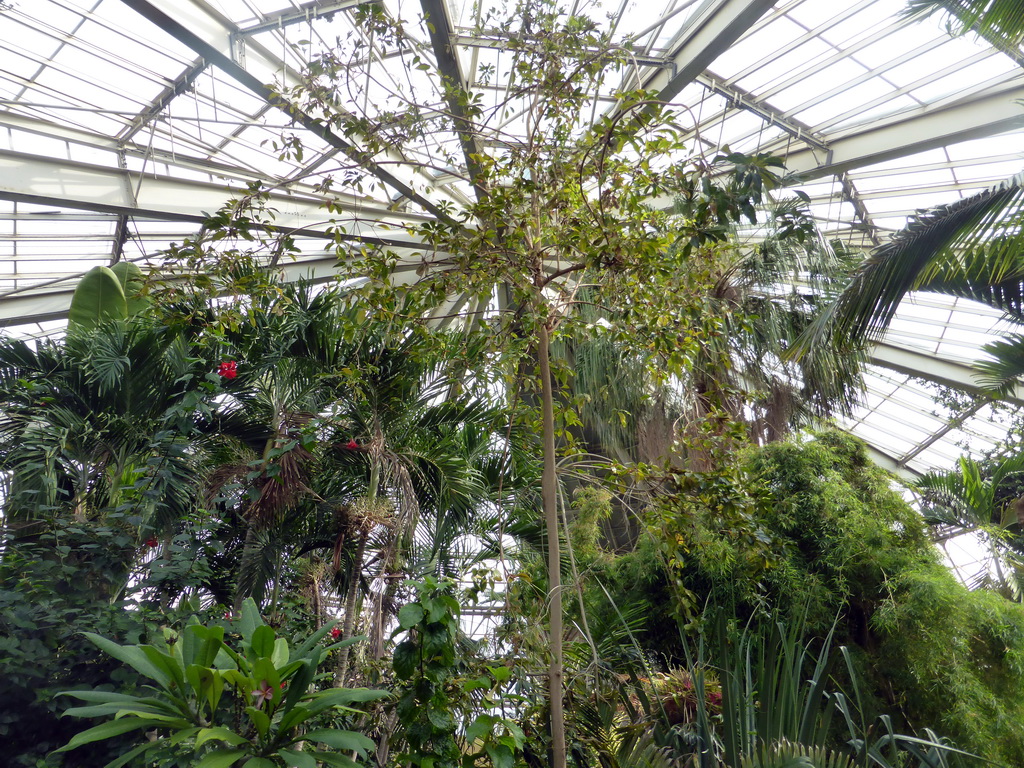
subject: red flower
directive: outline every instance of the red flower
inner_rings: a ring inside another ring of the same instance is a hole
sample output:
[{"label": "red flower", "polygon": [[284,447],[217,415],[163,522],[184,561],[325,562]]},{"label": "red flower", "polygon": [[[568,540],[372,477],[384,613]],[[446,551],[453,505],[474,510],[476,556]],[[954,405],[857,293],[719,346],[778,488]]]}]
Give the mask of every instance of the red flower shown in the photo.
[{"label": "red flower", "polygon": [[158,546],[159,542],[155,537],[150,537],[145,541],[145,545],[150,548],[154,548]]},{"label": "red flower", "polygon": [[360,447],[354,438],[347,442],[344,447],[349,450],[358,450]]},{"label": "red flower", "polygon": [[233,614],[229,611],[226,611],[224,615],[224,619],[228,621],[232,621],[234,617],[233,618]]},{"label": "red flower", "polygon": [[218,373],[221,377],[229,380],[237,377],[237,362],[233,361],[223,361],[218,367]]},{"label": "red flower", "polygon": [[330,633],[332,638],[336,639],[341,636],[342,630],[338,627],[333,627]]}]

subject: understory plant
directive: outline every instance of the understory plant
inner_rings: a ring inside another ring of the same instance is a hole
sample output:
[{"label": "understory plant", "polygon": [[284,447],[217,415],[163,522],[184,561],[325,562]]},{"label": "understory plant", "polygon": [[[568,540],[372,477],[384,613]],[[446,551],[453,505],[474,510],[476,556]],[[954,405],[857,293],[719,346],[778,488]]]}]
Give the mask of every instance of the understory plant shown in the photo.
[{"label": "understory plant", "polygon": [[500,689],[510,678],[513,670],[497,662],[477,668],[469,664],[465,646],[470,642],[460,630],[460,606],[454,595],[454,583],[427,577],[422,581],[408,583],[415,591],[416,598],[403,606],[398,613],[399,626],[394,633],[406,637],[395,648],[393,664],[399,683],[397,714],[407,748],[399,756],[401,763],[422,768],[472,768],[479,765],[507,768],[520,765],[525,736],[519,724],[503,715],[504,697]]},{"label": "understory plant", "polygon": [[363,734],[340,727],[346,716],[360,713],[353,705],[374,701],[389,695],[382,690],[333,688],[317,690],[317,683],[326,676],[317,671],[330,652],[357,639],[326,645],[321,643],[334,627],[326,625],[295,648],[263,621],[254,602],[247,599],[234,623],[240,635],[235,643],[226,641],[224,624],[202,624],[194,619],[181,633],[166,630],[163,644],[120,645],[92,633],[86,636],[103,651],[151,681],[146,692],[132,694],[99,690],[65,692],[86,704],[67,710],[66,715],[85,718],[114,717],[76,735],[58,753],[134,731],[146,731],[145,740],[106,765],[119,768],[142,756],[163,766],[195,766],[199,768],[228,768],[239,763],[246,768],[356,766],[355,755],[364,757],[375,744]]},{"label": "understory plant", "polygon": [[[723,614],[708,621],[691,661],[694,690],[694,717],[686,726],[696,738],[686,740],[697,745],[696,758],[701,768],[725,765],[735,768],[773,768],[792,765],[808,768],[943,768],[989,762],[956,748],[927,728],[919,735],[898,733],[889,715],[878,716],[874,723],[864,712],[861,685],[849,649],[835,646],[832,631],[822,639],[806,635],[798,622],[781,622],[759,628],[749,625],[738,632]],[[708,671],[712,669],[720,682],[719,711],[712,711],[706,689]]]}]

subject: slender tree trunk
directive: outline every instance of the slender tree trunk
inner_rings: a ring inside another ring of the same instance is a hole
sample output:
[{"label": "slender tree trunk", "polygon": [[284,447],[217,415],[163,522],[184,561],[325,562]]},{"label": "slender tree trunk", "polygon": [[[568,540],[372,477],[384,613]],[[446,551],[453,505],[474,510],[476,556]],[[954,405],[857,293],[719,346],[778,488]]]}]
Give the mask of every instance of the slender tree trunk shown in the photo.
[{"label": "slender tree trunk", "polygon": [[547,539],[549,590],[549,641],[551,654],[548,675],[552,753],[551,768],[566,768],[566,752],[563,704],[563,615],[560,566],[559,528],[555,469],[556,465],[553,405],[554,399],[550,368],[550,331],[546,321],[541,323],[538,335],[538,359],[541,382],[543,447],[542,499]]},{"label": "slender tree trunk", "polygon": [[[358,598],[359,582],[365,549],[369,535],[369,530],[363,530],[360,534],[358,545],[353,557],[352,572],[346,595],[342,633],[342,639],[347,640],[351,638],[354,632]],[[336,686],[344,688],[347,672],[351,646],[346,646],[340,650],[337,665]]]},{"label": "slender tree trunk", "polygon": [[[364,523],[353,559],[352,572],[351,578],[346,596],[342,633],[342,640],[350,640],[355,629],[356,609],[358,598],[359,578],[361,574],[364,555],[370,532],[369,526]],[[373,460],[371,466],[369,485],[366,497],[367,505],[367,511],[371,510],[376,500],[380,478],[380,467],[377,461]],[[336,686],[344,687],[347,673],[351,646],[346,646],[340,650],[337,666]]]}]

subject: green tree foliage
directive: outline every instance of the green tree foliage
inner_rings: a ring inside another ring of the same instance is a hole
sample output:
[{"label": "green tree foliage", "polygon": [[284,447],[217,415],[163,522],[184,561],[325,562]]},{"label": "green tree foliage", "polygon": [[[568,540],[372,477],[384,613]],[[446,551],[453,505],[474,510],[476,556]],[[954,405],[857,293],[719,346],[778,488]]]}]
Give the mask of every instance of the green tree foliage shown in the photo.
[{"label": "green tree foliage", "polygon": [[960,747],[1003,764],[1017,764],[1024,756],[1024,710],[1017,692],[1024,683],[1024,609],[990,592],[967,590],[940,561],[926,534],[924,521],[893,488],[891,478],[869,462],[862,442],[838,432],[823,432],[804,442],[775,443],[739,454],[734,470],[680,475],[681,489],[657,514],[660,535],[670,557],[672,579],[683,589],[684,606],[718,606],[730,614],[757,620],[785,617],[803,620],[808,631],[823,636],[838,615],[835,640],[854,649],[859,673],[876,692],[865,704],[868,713],[887,712],[906,728],[933,727]]},{"label": "green tree foliage", "polygon": [[[366,298],[381,316],[400,318],[446,315],[466,307],[467,321],[493,342],[491,360],[517,376],[508,389],[523,389],[538,407],[529,417],[542,439],[541,513],[545,522],[548,561],[550,657],[549,677],[554,768],[565,768],[561,716],[563,622],[557,491],[555,397],[550,346],[557,333],[571,332],[573,303],[583,280],[592,282],[593,299],[622,313],[612,332],[631,345],[644,338],[664,375],[686,370],[702,340],[686,321],[705,288],[690,281],[685,267],[693,254],[727,239],[730,225],[756,220],[756,208],[780,183],[781,161],[765,154],[748,156],[724,150],[713,157],[692,156],[675,111],[654,93],[629,87],[632,51],[614,44],[611,34],[576,9],[568,13],[554,0],[525,0],[486,22],[510,30],[510,60],[502,66],[512,73],[509,90],[494,106],[440,74],[439,87],[450,113],[416,101],[414,94],[391,92],[388,105],[365,106],[363,115],[340,108],[333,94],[351,80],[349,62],[337,51],[320,57],[311,65],[306,82],[288,94],[307,112],[350,135],[360,135],[369,157],[397,151],[420,158],[423,139],[447,152],[431,133],[454,130],[460,137],[476,199],[459,209],[444,206],[438,219],[408,229],[425,244],[414,284],[395,289],[393,274],[402,259],[397,253],[368,249],[354,257],[347,243],[339,242],[339,257],[351,276],[369,277]],[[381,6],[365,6],[361,17],[389,44],[403,44],[409,33]],[[671,213],[649,204],[651,198],[680,194],[688,200],[687,214],[670,224]],[[610,90],[615,106],[599,115],[590,96]],[[523,136],[506,141],[508,118],[520,112]],[[472,146],[477,137],[500,142],[500,151],[484,153]],[[496,291],[500,297],[501,312],[487,312]],[[459,167],[454,156],[445,167]]]}]

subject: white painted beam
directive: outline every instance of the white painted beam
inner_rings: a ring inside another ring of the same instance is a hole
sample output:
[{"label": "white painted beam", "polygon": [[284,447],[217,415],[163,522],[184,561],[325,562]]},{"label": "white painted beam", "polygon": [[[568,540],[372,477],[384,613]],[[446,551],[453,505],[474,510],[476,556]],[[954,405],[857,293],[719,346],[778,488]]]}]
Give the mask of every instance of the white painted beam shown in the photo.
[{"label": "white painted beam", "polygon": [[667,47],[670,52],[671,68],[660,70],[644,82],[644,88],[658,91],[661,101],[671,101],[764,15],[775,4],[775,0],[707,0],[688,20],[680,32]]},{"label": "white painted beam", "polygon": [[[904,374],[917,377],[962,391],[981,395],[986,394],[975,378],[976,372],[969,364],[940,357],[934,354],[899,346],[882,341],[873,343],[869,350],[868,359],[870,363]],[[1015,405],[1024,405],[1024,386],[1017,384],[1009,394],[1001,399]]]},{"label": "white painted beam", "polygon": [[[827,137],[828,151],[807,149],[790,152],[786,169],[802,174],[808,179],[820,178],[973,139],[982,138],[1009,131],[1024,128],[1024,110],[1018,102],[1024,97],[1024,75],[1001,87],[944,104],[932,105],[896,116],[888,120],[838,132]],[[777,149],[786,148],[783,141]]]},{"label": "white painted beam", "polygon": [[[21,153],[0,150],[0,199],[10,200],[83,210],[132,215],[148,219],[202,222],[208,214],[219,210],[228,199],[245,193],[246,189],[224,183],[195,181]],[[323,200],[314,197],[272,191],[268,205],[277,211],[276,226],[282,228],[322,230],[332,218],[345,227],[351,237],[386,243],[394,241],[399,245],[408,245],[413,241],[399,228],[424,220],[426,216],[390,211],[380,206],[367,204],[354,198],[336,200],[338,212],[330,215],[322,206]],[[390,230],[376,226],[377,221],[392,225]]]}]

